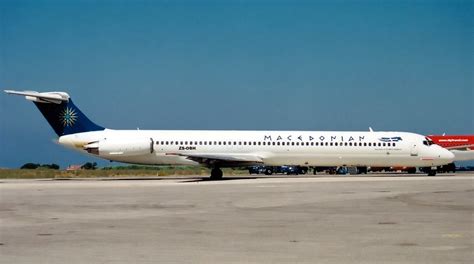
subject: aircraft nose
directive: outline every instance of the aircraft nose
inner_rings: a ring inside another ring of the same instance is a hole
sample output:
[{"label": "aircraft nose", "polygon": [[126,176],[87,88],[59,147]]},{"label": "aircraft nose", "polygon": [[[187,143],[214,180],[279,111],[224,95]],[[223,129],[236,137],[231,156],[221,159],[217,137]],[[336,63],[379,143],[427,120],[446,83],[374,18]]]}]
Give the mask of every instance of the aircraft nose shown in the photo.
[{"label": "aircraft nose", "polygon": [[446,161],[448,163],[453,162],[455,155],[450,151],[446,149],[439,147],[441,148],[440,151],[439,158],[442,160]]}]

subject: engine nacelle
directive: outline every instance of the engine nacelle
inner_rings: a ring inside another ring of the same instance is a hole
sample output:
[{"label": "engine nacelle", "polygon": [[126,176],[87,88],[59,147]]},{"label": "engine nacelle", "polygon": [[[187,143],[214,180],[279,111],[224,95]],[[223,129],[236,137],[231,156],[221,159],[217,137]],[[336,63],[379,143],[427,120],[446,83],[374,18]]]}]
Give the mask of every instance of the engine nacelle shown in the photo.
[{"label": "engine nacelle", "polygon": [[154,142],[152,138],[147,139],[128,140],[114,139],[105,139],[98,141],[90,143],[84,146],[84,150],[92,154],[102,156],[134,156],[150,154],[154,152]]}]

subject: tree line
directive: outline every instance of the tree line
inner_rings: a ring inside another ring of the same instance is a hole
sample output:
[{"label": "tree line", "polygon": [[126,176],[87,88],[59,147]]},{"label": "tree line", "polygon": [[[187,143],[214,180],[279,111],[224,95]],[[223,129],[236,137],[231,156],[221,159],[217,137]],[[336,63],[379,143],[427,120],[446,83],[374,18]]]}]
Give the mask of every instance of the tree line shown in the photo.
[{"label": "tree line", "polygon": [[[60,166],[56,164],[52,163],[53,164],[46,164],[30,163],[26,163],[19,168],[21,169],[48,169],[59,170],[60,168]],[[81,169],[88,170],[93,170],[97,169],[97,163],[95,162],[87,162],[81,166]]]}]

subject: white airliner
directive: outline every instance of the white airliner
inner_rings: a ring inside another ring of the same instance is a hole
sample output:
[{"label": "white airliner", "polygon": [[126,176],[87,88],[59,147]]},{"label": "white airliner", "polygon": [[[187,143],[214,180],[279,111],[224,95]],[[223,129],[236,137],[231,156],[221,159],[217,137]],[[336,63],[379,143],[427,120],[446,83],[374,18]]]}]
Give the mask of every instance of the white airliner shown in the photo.
[{"label": "white airliner", "polygon": [[[430,139],[418,134],[403,132],[340,132],[302,131],[199,131],[147,130],[118,130],[106,129],[90,121],[73,103],[69,95],[63,92],[4,91],[9,94],[23,95],[37,106],[59,137],[59,143],[67,147],[108,160],[129,163],[155,165],[203,165],[211,168],[211,178],[219,179],[223,176],[220,168],[257,165],[342,166],[363,166],[386,167],[394,166],[431,167],[451,163],[455,156],[449,151],[433,143]],[[428,175],[435,175],[435,170],[431,170]]]}]

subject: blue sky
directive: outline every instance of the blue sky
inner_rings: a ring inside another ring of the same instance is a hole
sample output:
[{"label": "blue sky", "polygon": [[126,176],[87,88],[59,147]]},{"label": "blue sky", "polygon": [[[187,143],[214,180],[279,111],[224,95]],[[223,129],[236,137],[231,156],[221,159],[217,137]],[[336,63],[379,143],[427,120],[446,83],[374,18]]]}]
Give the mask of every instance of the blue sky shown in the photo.
[{"label": "blue sky", "polygon": [[[397,130],[429,134],[445,133],[458,134],[473,133],[474,41],[474,10],[472,1],[132,1],[0,1],[0,88],[45,91],[67,91],[84,113],[97,123],[109,128],[172,129],[317,130],[368,130],[369,125],[378,130]],[[95,160],[60,147],[52,142],[56,136],[34,105],[22,99],[1,94],[0,99],[0,167],[17,167],[27,162],[58,163],[63,166]]]}]

